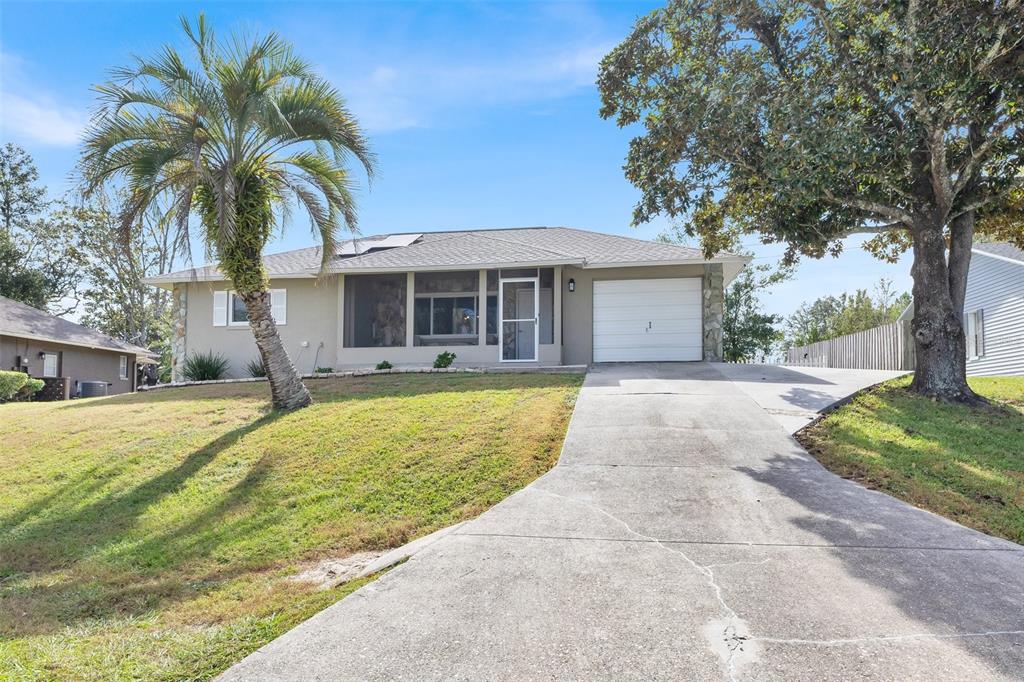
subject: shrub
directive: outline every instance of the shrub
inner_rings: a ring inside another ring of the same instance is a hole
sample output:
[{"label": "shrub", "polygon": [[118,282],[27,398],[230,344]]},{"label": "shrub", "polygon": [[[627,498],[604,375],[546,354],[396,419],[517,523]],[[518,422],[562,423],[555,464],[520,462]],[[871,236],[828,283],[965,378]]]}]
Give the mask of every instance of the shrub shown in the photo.
[{"label": "shrub", "polygon": [[456,358],[457,357],[455,353],[448,351],[444,351],[438,355],[434,361],[433,366],[435,368],[445,368],[450,367]]},{"label": "shrub", "polygon": [[17,371],[0,371],[0,401],[6,401],[13,397],[25,386],[29,379],[29,377],[26,373]]},{"label": "shrub", "polygon": [[393,364],[386,360],[385,360],[378,363],[375,368],[377,370],[382,370],[393,369]]},{"label": "shrub", "polygon": [[329,374],[334,372],[334,368],[330,367],[318,367],[315,369],[315,373],[325,374]]},{"label": "shrub", "polygon": [[44,387],[45,383],[42,379],[28,377],[28,378],[25,384],[18,392],[16,396],[17,399],[26,400],[30,400],[32,396],[38,392]]},{"label": "shrub", "polygon": [[186,358],[182,372],[186,379],[192,381],[203,381],[223,379],[229,366],[228,360],[224,356],[211,352],[194,354]]},{"label": "shrub", "polygon": [[250,376],[255,378],[266,377],[267,373],[265,365],[261,357],[257,357],[249,361],[246,366],[246,369]]}]

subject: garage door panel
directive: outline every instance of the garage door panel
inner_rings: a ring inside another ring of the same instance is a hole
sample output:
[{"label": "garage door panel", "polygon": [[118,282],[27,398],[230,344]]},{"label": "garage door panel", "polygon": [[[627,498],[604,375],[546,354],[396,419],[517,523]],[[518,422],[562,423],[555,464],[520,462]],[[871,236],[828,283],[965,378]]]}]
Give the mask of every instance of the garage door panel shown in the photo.
[{"label": "garage door panel", "polygon": [[672,306],[668,305],[656,306],[625,306],[610,308],[595,308],[594,315],[594,322],[616,321],[643,322],[656,320],[682,320],[699,321],[701,317],[700,305],[694,304]]},{"label": "garage door panel", "polygon": [[652,322],[649,331],[646,323],[627,320],[607,320],[599,322],[594,321],[594,331],[595,337],[602,338],[607,335],[634,335],[671,334],[700,336],[698,325],[691,319],[673,320],[657,319]]},{"label": "garage door panel", "polygon": [[634,347],[622,349],[607,349],[602,352],[601,359],[597,362],[664,362],[686,360],[701,360],[699,349],[685,349],[685,357],[680,358],[680,348],[674,347],[663,347],[641,348]]},{"label": "garage door panel", "polygon": [[593,356],[595,362],[698,360],[702,359],[702,327],[701,278],[665,278],[641,280],[607,280],[594,282],[593,299]]},{"label": "garage door panel", "polygon": [[701,278],[658,278],[656,279],[607,280],[594,280],[594,290],[599,293],[620,291],[631,292],[639,292],[643,293],[657,291],[701,291]]},{"label": "garage door panel", "polygon": [[700,348],[700,339],[685,339],[681,343],[678,337],[666,336],[658,337],[649,335],[636,339],[632,339],[625,337],[614,337],[601,341],[600,345],[594,346],[594,350],[606,350],[610,348]]}]

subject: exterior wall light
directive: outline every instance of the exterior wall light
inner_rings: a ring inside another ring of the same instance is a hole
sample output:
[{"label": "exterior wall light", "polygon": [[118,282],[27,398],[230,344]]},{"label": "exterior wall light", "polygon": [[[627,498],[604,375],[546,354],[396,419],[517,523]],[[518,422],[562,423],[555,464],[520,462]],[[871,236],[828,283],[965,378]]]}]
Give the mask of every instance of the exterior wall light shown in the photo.
[{"label": "exterior wall light", "polygon": [[571,278],[568,281],[568,291],[570,292],[574,292],[575,290],[575,280]]}]

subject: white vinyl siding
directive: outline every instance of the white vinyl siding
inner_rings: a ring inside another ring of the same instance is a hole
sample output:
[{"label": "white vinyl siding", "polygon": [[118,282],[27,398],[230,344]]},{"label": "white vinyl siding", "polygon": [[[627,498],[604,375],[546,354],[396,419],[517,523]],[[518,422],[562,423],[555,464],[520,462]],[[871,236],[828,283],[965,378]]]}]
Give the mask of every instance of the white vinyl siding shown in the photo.
[{"label": "white vinyl siding", "polygon": [[47,378],[58,377],[58,355],[55,353],[44,353],[43,362],[43,377]]},{"label": "white vinyl siding", "polygon": [[593,362],[644,361],[690,361],[702,359],[701,278],[666,278],[666,279],[600,280],[593,282]]},{"label": "white vinyl siding", "polygon": [[[1024,375],[1024,264],[990,257],[975,251],[970,264],[964,310],[967,317],[968,375]],[[980,312],[980,327],[978,337],[981,344],[980,353],[972,354],[971,312]]]}]

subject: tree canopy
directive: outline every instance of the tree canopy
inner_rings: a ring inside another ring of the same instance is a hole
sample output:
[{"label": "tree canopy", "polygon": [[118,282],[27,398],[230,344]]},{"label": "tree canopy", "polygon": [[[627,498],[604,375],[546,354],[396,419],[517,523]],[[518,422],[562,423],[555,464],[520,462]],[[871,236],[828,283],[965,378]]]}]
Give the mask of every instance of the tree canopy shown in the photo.
[{"label": "tree canopy", "polygon": [[[940,226],[973,209],[992,218],[1022,217],[1024,198],[1020,193],[1024,143],[1024,13],[1020,0],[927,2],[911,0],[866,3],[861,0],[671,0],[667,6],[640,19],[630,37],[603,59],[599,79],[603,117],[614,117],[620,125],[641,124],[644,132],[631,141],[625,175],[643,191],[633,217],[639,224],[659,214],[688,219],[689,234],[701,237],[709,254],[729,244],[730,231],[759,232],[768,240],[786,242],[793,256],[839,253],[842,238],[857,232],[878,233],[875,252],[886,256],[909,246],[908,232],[921,212],[937,212]],[[1024,244],[1024,230],[1009,235]]]},{"label": "tree canopy", "polygon": [[629,144],[625,176],[642,191],[633,222],[645,222],[663,213],[689,235],[699,237],[707,256],[734,245],[738,234],[759,234],[765,243],[784,242],[787,261],[840,253],[844,237],[857,233],[874,234],[867,247],[878,256],[891,259],[913,246],[915,373],[912,390],[946,400],[977,401],[966,382],[966,345],[961,319],[974,230],[993,232],[1024,247],[1024,0],[677,0],[639,19],[631,35],[602,60],[598,81],[602,99],[601,115],[641,131]]}]

